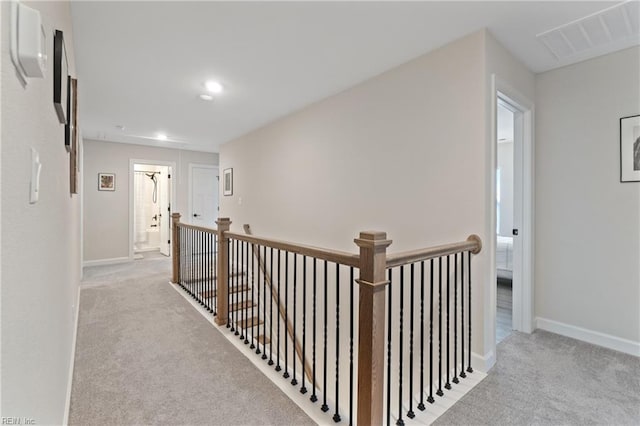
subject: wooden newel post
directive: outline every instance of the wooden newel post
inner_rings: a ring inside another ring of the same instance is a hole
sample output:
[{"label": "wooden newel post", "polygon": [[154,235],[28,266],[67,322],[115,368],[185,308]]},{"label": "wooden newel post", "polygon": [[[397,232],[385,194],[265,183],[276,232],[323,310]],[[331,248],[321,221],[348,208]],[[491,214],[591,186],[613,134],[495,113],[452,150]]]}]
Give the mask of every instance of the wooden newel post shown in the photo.
[{"label": "wooden newel post", "polygon": [[225,232],[229,231],[231,223],[230,218],[219,218],[216,222],[217,226],[218,254],[218,258],[216,276],[217,291],[216,298],[216,308],[217,312],[216,321],[217,325],[226,325],[228,318],[229,270],[228,272],[229,260],[229,248],[228,239]]},{"label": "wooden newel post", "polygon": [[171,238],[172,244],[172,253],[173,271],[172,282],[175,284],[179,284],[180,278],[180,244],[179,231],[178,224],[180,223],[181,213],[172,213],[171,217],[172,219],[172,234]]},{"label": "wooden newel post", "polygon": [[386,232],[361,232],[359,237],[353,241],[360,247],[360,278],[355,281],[359,284],[359,293],[360,297],[359,308],[358,367],[358,388],[357,419],[358,425],[383,425],[384,359],[385,329],[385,288],[389,282],[386,278],[386,250],[392,241],[386,239]]}]

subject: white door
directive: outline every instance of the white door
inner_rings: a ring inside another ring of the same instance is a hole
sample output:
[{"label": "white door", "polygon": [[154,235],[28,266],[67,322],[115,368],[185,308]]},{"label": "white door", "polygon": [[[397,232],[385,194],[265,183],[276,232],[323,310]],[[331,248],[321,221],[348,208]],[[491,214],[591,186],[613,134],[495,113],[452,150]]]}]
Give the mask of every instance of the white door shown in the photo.
[{"label": "white door", "polygon": [[218,177],[218,168],[213,166],[190,164],[190,185],[191,189],[190,196],[190,209],[188,222],[197,225],[211,228],[216,226],[215,222],[218,217]]},{"label": "white door", "polygon": [[160,228],[160,252],[166,256],[170,256],[171,214],[171,208],[170,204],[171,196],[171,167],[165,167],[163,170],[158,181],[158,199],[160,207],[160,211],[158,225]]}]

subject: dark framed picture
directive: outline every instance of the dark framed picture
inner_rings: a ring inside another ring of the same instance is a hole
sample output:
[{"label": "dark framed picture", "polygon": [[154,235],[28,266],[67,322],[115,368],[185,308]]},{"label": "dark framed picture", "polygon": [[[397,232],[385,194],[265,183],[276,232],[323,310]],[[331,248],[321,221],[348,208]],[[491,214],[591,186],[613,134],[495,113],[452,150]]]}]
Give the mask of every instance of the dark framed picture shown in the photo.
[{"label": "dark framed picture", "polygon": [[232,168],[228,168],[223,171],[223,195],[225,196],[229,196],[233,195],[233,170]]},{"label": "dark framed picture", "polygon": [[640,182],[640,115],[627,116],[620,119],[620,154],[621,182]]},{"label": "dark framed picture", "polygon": [[101,191],[115,191],[115,173],[98,173],[98,189]]},{"label": "dark framed picture", "polygon": [[67,111],[66,115],[67,119],[67,123],[65,125],[65,148],[67,152],[71,152],[72,144],[73,130],[74,126],[73,119],[75,111],[75,106],[73,100],[75,95],[74,90],[72,86],[72,80],[71,76],[67,76],[67,107],[66,105]]},{"label": "dark framed picture", "polygon": [[71,194],[77,194],[79,185],[78,181],[79,177],[79,131],[77,119],[77,107],[78,103],[77,84],[77,79],[71,79],[71,107],[72,111],[69,116],[70,126],[68,123],[67,127],[71,127],[71,132],[70,136],[71,140],[70,163],[70,190]]},{"label": "dark framed picture", "polygon": [[68,105],[67,101],[68,95],[68,62],[64,43],[63,32],[59,30],[55,30],[54,37],[54,56],[53,71],[54,75],[53,98],[54,105],[60,124],[67,124],[67,109]]}]

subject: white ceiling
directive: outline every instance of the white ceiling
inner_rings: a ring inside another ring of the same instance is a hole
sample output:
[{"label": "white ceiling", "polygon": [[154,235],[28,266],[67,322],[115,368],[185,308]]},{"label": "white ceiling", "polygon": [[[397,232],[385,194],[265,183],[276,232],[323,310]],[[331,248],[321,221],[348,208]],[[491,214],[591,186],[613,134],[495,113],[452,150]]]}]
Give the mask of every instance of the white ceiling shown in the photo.
[{"label": "white ceiling", "polygon": [[[559,62],[535,35],[611,6],[619,2],[476,2],[72,2],[71,6],[82,117],[82,129],[84,137],[217,152],[220,145],[313,102],[331,95],[476,30],[487,27],[499,41],[534,72],[542,72],[572,61]],[[207,79],[217,79],[225,86],[225,92],[210,103],[198,98]],[[169,135],[169,142],[153,140],[157,131]],[[610,50],[620,49],[620,45],[612,45]]]}]

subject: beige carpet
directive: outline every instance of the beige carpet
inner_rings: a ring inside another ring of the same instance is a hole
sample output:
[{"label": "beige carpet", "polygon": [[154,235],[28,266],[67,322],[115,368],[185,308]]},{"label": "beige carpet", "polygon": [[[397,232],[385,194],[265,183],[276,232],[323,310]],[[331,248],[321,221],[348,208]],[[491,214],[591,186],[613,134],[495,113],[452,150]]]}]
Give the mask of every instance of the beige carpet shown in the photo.
[{"label": "beige carpet", "polygon": [[497,346],[497,363],[485,379],[474,388],[436,421],[436,425],[640,425],[640,359],[636,357],[543,331],[537,331],[530,335],[514,332]]},{"label": "beige carpet", "polygon": [[241,354],[208,322],[168,284],[166,260],[149,258],[134,265],[98,268],[87,271],[85,285],[81,293],[79,323],[69,422],[73,425],[147,425],[152,424],[185,425],[297,425],[314,424],[303,412]]}]

